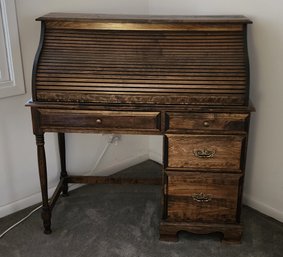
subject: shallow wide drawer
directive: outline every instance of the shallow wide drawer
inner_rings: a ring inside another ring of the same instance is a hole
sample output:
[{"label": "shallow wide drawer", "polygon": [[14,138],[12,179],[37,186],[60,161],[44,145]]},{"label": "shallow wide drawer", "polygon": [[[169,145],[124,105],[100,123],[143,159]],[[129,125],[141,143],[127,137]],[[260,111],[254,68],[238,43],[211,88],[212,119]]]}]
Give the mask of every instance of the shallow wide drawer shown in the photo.
[{"label": "shallow wide drawer", "polygon": [[222,113],[174,113],[166,113],[167,120],[166,124],[168,130],[213,130],[244,131],[247,129],[248,123],[249,114],[245,114],[241,113],[240,114]]},{"label": "shallow wide drawer", "polygon": [[239,171],[241,168],[241,162],[242,150],[245,137],[236,135],[175,135],[167,134],[166,137],[168,147],[167,158],[169,168],[201,169],[222,169],[234,171]]},{"label": "shallow wide drawer", "polygon": [[232,222],[230,223],[236,222],[237,216],[237,205],[239,192],[242,182],[240,174],[222,174],[204,173],[194,172],[192,173],[168,172],[168,210],[168,220],[175,221],[188,221],[211,222]]},{"label": "shallow wide drawer", "polygon": [[40,109],[40,119],[42,128],[58,128],[65,127],[69,129],[74,129],[78,128],[99,130],[103,131],[107,130],[111,130],[115,131],[118,130],[135,131],[152,131],[152,132],[160,130],[160,116],[159,112],[139,112],[117,111],[104,111],[82,110],[68,110],[46,109]]}]

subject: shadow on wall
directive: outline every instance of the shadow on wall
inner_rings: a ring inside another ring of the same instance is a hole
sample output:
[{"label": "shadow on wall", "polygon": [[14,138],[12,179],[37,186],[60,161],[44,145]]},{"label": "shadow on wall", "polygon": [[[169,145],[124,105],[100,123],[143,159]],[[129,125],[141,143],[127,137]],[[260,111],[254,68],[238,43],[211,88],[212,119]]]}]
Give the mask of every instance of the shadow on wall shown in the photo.
[{"label": "shadow on wall", "polygon": [[259,28],[260,24],[254,17],[250,17],[253,23],[248,30],[248,45],[250,68],[250,96],[251,104],[253,104],[256,110],[255,112],[251,113],[250,130],[248,142],[248,150],[246,168],[247,171],[245,175],[245,184],[244,188],[250,190],[251,192],[253,184],[252,181],[254,176],[256,176],[256,171],[254,165],[255,159],[255,155],[256,139],[258,136],[258,130],[255,129],[258,127],[258,121],[257,117],[259,116],[261,94],[260,89],[257,85],[259,84],[259,62],[258,58],[259,54],[258,51],[257,42],[255,38],[255,30]]}]

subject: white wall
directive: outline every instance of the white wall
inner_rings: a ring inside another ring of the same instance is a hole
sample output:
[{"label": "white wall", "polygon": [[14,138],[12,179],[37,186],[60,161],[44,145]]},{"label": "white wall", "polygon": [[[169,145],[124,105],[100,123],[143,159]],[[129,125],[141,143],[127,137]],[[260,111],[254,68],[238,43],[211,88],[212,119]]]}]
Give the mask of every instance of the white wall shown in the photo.
[{"label": "white wall", "polygon": [[[30,77],[33,59],[38,43],[40,24],[33,19],[50,11],[75,12],[150,14],[186,14],[190,15],[217,14],[245,14],[255,22],[250,26],[249,39],[251,70],[251,98],[257,110],[253,115],[248,155],[247,172],[245,184],[245,202],[255,208],[278,219],[283,221],[283,175],[282,171],[283,163],[282,145],[283,117],[280,112],[283,108],[281,80],[283,81],[282,63],[283,57],[283,18],[282,14],[283,2],[276,0],[265,1],[261,0],[237,1],[213,0],[176,0],[172,1],[166,0],[67,0],[16,0],[17,5],[22,52],[26,79],[27,91],[30,92]],[[31,97],[29,93],[27,95],[0,100],[0,203],[0,216],[39,200],[39,190],[37,174],[35,145],[31,130],[31,121],[28,109],[23,107],[26,100]],[[151,137],[148,146],[146,137],[124,137],[120,143],[119,156],[114,155],[115,145],[111,147],[100,167],[100,170],[110,170],[114,167],[106,167],[110,163],[127,163],[128,159],[137,161],[136,156],[144,158],[149,154],[155,160],[161,160],[161,142],[160,138]],[[76,147],[68,147],[69,166],[72,171],[78,169],[82,172],[92,166],[96,161],[95,153],[102,149],[105,143],[105,137],[90,135],[68,135],[68,144]],[[47,146],[47,155],[50,161],[48,167],[51,172],[50,180],[52,186],[58,177],[58,156],[53,135],[48,135]],[[126,146],[130,140],[131,148]]]},{"label": "white wall", "polygon": [[[105,0],[101,1],[72,1],[68,0],[62,1],[30,0],[16,0],[18,17],[18,21],[22,52],[27,94],[21,96],[2,99],[0,101],[0,194],[0,217],[1,217],[40,201],[40,191],[37,167],[35,141],[32,132],[30,112],[28,108],[24,107],[25,102],[31,98],[31,75],[33,59],[38,45],[40,29],[40,23],[33,20],[38,17],[52,11],[87,12],[107,12],[114,13],[124,12],[124,9],[137,13],[146,11],[146,4],[142,1],[134,0],[124,1],[109,1]],[[108,149],[103,158],[97,167],[95,174],[99,175],[104,174],[109,174],[148,159],[148,136],[123,136],[117,146],[113,144]],[[81,135],[74,135],[67,134],[67,165],[71,174],[83,174],[92,169],[95,165],[108,140],[108,136],[87,134]],[[59,177],[59,162],[56,135],[46,133],[46,152],[48,163],[50,194],[54,189]]]}]

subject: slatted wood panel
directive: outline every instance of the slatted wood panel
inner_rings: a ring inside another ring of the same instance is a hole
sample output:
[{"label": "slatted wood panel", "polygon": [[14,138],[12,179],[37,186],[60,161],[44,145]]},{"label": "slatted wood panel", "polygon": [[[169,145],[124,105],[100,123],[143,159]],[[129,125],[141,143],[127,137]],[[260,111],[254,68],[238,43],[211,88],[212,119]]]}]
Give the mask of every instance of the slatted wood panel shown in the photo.
[{"label": "slatted wood panel", "polygon": [[138,103],[175,104],[208,104],[213,103],[243,105],[246,101],[248,82],[248,76],[245,47],[245,36],[243,31],[135,31],[101,30],[61,29],[47,28],[44,37],[43,46],[37,68],[36,77],[36,98],[40,101],[108,102],[130,103],[134,102]]}]

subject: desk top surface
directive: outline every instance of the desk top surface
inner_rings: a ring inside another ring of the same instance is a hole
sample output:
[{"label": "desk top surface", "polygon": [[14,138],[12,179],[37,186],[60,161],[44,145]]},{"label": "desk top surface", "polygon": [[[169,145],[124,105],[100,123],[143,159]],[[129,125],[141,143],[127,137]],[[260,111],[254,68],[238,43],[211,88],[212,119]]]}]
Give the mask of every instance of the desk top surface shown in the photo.
[{"label": "desk top surface", "polygon": [[232,15],[226,16],[222,15],[208,16],[189,16],[181,15],[183,16],[167,15],[133,15],[111,14],[101,14],[79,13],[49,13],[41,17],[37,18],[37,20],[42,21],[67,21],[98,22],[115,22],[152,23],[214,23],[253,23],[247,17],[240,15]]}]

